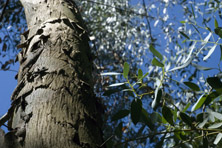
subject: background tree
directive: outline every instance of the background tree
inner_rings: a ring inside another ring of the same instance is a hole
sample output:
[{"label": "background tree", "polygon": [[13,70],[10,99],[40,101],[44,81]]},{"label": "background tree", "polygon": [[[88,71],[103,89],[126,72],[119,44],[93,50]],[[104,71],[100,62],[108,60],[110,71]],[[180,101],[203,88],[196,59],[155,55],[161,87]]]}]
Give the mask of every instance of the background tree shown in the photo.
[{"label": "background tree", "polygon": [[[214,0],[210,0],[205,2],[188,0],[178,1],[171,1],[165,0],[155,1],[139,1],[117,0],[113,1],[99,0],[76,2],[80,7],[84,20],[86,21],[91,40],[90,42],[94,55],[94,67],[97,71],[94,73],[95,87],[94,89],[98,97],[101,97],[106,110],[104,118],[107,122],[104,128],[105,137],[107,146],[121,147],[125,146],[136,147],[142,146],[165,147],[188,147],[211,146],[220,145],[219,141],[221,137],[220,130],[221,123],[220,94],[221,83],[220,80],[220,62],[216,61],[213,67],[207,67],[207,62],[214,52],[219,53],[220,41],[221,2]],[[113,83],[112,87],[106,87]]]}]

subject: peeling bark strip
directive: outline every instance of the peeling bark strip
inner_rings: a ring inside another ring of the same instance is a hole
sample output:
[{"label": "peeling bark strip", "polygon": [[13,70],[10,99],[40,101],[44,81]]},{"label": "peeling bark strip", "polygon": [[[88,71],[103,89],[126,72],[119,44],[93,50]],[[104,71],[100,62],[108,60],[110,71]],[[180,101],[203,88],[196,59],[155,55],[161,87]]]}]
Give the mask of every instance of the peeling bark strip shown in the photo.
[{"label": "peeling bark strip", "polygon": [[91,148],[98,148],[102,143],[102,136],[100,126],[100,119],[101,115],[97,108],[97,103],[93,91],[91,71],[92,65],[90,49],[88,43],[88,39],[87,32],[75,3],[71,0],[21,0],[25,10],[28,27],[29,30],[22,35],[22,43],[17,47],[24,48],[18,56],[20,67],[18,74],[18,84],[12,96],[12,105],[9,112],[13,112],[9,121],[9,125],[13,130],[6,134],[11,135],[12,139],[5,137],[6,141],[15,141],[14,148]]}]

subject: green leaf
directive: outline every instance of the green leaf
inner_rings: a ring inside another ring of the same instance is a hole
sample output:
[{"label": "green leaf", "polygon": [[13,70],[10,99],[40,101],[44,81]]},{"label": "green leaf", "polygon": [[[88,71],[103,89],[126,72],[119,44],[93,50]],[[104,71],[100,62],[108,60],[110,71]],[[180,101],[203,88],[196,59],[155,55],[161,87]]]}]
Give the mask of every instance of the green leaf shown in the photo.
[{"label": "green leaf", "polygon": [[[142,107],[141,117],[142,121],[152,130],[154,130],[154,126],[152,122],[153,119],[149,117],[149,116],[148,112],[144,109]],[[152,119],[152,120],[151,121],[151,119]]]},{"label": "green leaf", "polygon": [[191,63],[193,58],[189,58],[187,62],[180,66],[173,68],[170,70],[168,71],[174,71],[180,69],[182,69],[186,67]]},{"label": "green leaf", "polygon": [[151,105],[153,109],[155,109],[159,106],[161,98],[162,98],[162,90],[160,89],[158,89],[158,86],[155,91],[155,97],[153,101],[152,100],[152,105]]},{"label": "green leaf", "polygon": [[216,123],[208,127],[210,129],[214,129],[218,128],[222,126],[222,122],[218,123]]},{"label": "green leaf", "polygon": [[187,22],[185,21],[180,21],[180,23],[184,24],[185,23]]},{"label": "green leaf", "polygon": [[188,60],[193,59],[194,55],[193,57],[193,52],[197,42],[193,42],[195,43],[190,47],[190,51],[187,57],[184,61],[183,64],[186,63],[188,62],[186,61],[190,61]]},{"label": "green leaf", "polygon": [[213,143],[216,145],[218,144],[222,137],[222,133],[218,133],[217,137],[216,138]]},{"label": "green leaf", "polygon": [[138,71],[138,75],[137,80],[140,80],[143,76],[143,72],[140,68]]},{"label": "green leaf", "polygon": [[204,42],[207,43],[212,35],[211,31],[206,37],[205,36]]},{"label": "green leaf", "polygon": [[155,58],[152,60],[152,64],[156,66],[163,67],[165,66],[159,61]]},{"label": "green leaf", "polygon": [[164,118],[167,122],[173,126],[174,125],[173,120],[173,115],[171,111],[171,109],[166,106],[163,106],[162,109],[162,114]]},{"label": "green leaf", "polygon": [[185,37],[185,38],[190,39],[189,36],[184,33],[185,32],[179,31],[179,33]]},{"label": "green leaf", "polygon": [[139,99],[134,99],[131,104],[131,117],[132,121],[135,125],[139,122],[141,114],[142,108],[142,101]]},{"label": "green leaf", "polygon": [[126,78],[128,78],[129,69],[129,65],[126,61],[124,64],[123,74],[124,78],[128,79]]},{"label": "green leaf", "polygon": [[186,107],[181,111],[184,112],[190,107],[191,103],[190,102],[186,104],[188,105],[184,106]]},{"label": "green leaf", "polygon": [[180,116],[183,122],[187,124],[188,126],[192,127],[192,121],[191,117],[186,114],[187,113],[181,112],[180,111]]},{"label": "green leaf", "polygon": [[214,29],[214,31],[221,39],[222,37],[222,27],[218,27]]},{"label": "green leaf", "polygon": [[183,83],[191,89],[195,91],[200,91],[200,90],[199,86],[194,83],[190,82],[185,82]]},{"label": "green leaf", "polygon": [[123,134],[122,130],[123,124],[121,121],[116,128],[115,131],[115,136],[116,134],[119,138],[122,137],[122,132]]},{"label": "green leaf", "polygon": [[117,83],[109,85],[109,87],[114,87],[124,85],[126,83]]},{"label": "green leaf", "polygon": [[203,96],[202,94],[192,108],[191,111],[192,112],[198,109],[202,106],[206,99],[207,98],[205,94],[203,94]]},{"label": "green leaf", "polygon": [[215,18],[214,23],[215,28],[218,28],[218,23],[216,19]]},{"label": "green leaf", "polygon": [[221,114],[217,112],[211,112],[211,116],[212,115],[216,118],[220,120],[222,120],[222,114]]},{"label": "green leaf", "polygon": [[207,122],[208,120],[208,118],[206,118],[202,121],[204,122],[199,123],[198,126],[199,128],[203,128]]},{"label": "green leaf", "polygon": [[207,136],[204,135],[203,138],[203,148],[208,148],[209,146],[209,144]]},{"label": "green leaf", "polygon": [[194,28],[196,31],[196,32],[200,34],[200,32],[195,25],[191,24]]},{"label": "green leaf", "polygon": [[101,76],[105,76],[114,75],[121,75],[121,73],[113,72],[108,72],[104,73],[101,73]]},{"label": "green leaf", "polygon": [[123,118],[129,115],[130,111],[125,109],[126,110],[121,110],[116,113],[116,115],[115,113],[111,119],[113,121],[115,121]]},{"label": "green leaf", "polygon": [[142,76],[142,77],[137,80],[137,82],[139,82],[149,74],[148,71],[147,73]]},{"label": "green leaf", "polygon": [[203,112],[196,115],[196,121],[199,122],[203,122],[204,121],[204,117],[208,114],[204,112],[203,114]]},{"label": "green leaf", "polygon": [[192,63],[193,66],[199,70],[204,70],[205,71],[213,69],[213,68],[201,66],[194,63]]},{"label": "green leaf", "polygon": [[161,123],[162,121],[161,115],[157,112],[153,112],[151,115],[152,123],[155,124],[157,122]]},{"label": "green leaf", "polygon": [[220,57],[220,61],[222,61],[222,45],[220,45],[220,50],[221,54]]},{"label": "green leaf", "polygon": [[217,90],[221,90],[222,88],[222,83],[218,77],[209,77],[208,79],[207,77],[207,82],[211,87],[217,91]]},{"label": "green leaf", "polygon": [[195,16],[194,10],[192,5],[191,4],[191,8],[194,19],[196,19]]},{"label": "green leaf", "polygon": [[205,61],[210,57],[215,50],[217,45],[218,44],[214,44],[214,46],[210,49],[208,53],[203,59]]},{"label": "green leaf", "polygon": [[207,94],[207,97],[204,103],[205,105],[209,105],[212,101],[218,97],[220,95],[215,91],[211,92],[208,96]]},{"label": "green leaf", "polygon": [[162,54],[160,54],[151,44],[149,50],[150,48],[150,50],[153,54],[154,55],[160,59],[162,62],[163,58]]},{"label": "green leaf", "polygon": [[173,112],[173,119],[175,123],[177,119],[177,109],[175,108]]}]

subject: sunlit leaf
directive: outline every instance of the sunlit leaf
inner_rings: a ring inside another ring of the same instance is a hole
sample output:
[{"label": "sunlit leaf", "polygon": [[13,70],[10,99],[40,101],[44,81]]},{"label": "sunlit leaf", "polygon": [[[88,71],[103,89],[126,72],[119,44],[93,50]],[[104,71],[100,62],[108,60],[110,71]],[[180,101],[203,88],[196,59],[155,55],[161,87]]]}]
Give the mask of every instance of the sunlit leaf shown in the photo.
[{"label": "sunlit leaf", "polygon": [[220,120],[222,120],[222,114],[221,114],[217,112],[211,112],[212,115],[216,118]]},{"label": "sunlit leaf", "polygon": [[140,68],[138,71],[138,75],[137,80],[141,79],[143,75],[143,72]]},{"label": "sunlit leaf", "polygon": [[135,125],[139,122],[141,115],[142,107],[142,103],[140,99],[134,99],[131,104],[131,117],[132,121]]},{"label": "sunlit leaf", "polygon": [[124,85],[126,83],[117,83],[109,85],[109,87],[112,87]]},{"label": "sunlit leaf", "polygon": [[158,89],[158,86],[155,91],[155,96],[153,101],[152,102],[152,106],[151,104],[152,108],[156,109],[160,103],[160,102],[162,95],[162,90],[160,89]]},{"label": "sunlit leaf", "polygon": [[164,67],[163,63],[162,63],[155,58],[153,58],[152,63],[153,65],[161,67]]},{"label": "sunlit leaf", "polygon": [[204,94],[202,94],[192,108],[191,111],[192,112],[198,109],[202,106],[206,99],[206,95]]},{"label": "sunlit leaf", "polygon": [[189,101],[189,104],[188,102],[182,111],[183,112],[188,111],[186,110],[190,107],[191,103]]},{"label": "sunlit leaf", "polygon": [[208,59],[212,54],[216,48],[217,44],[213,44],[215,45],[210,49],[208,53],[203,59],[204,61]]},{"label": "sunlit leaf", "polygon": [[199,123],[198,126],[199,128],[203,128],[206,124],[208,120],[208,118],[206,118],[202,121],[204,122]]},{"label": "sunlit leaf", "polygon": [[186,67],[191,63],[193,59],[191,57],[187,62],[180,66],[174,68],[169,71],[174,71],[180,69],[182,69]]},{"label": "sunlit leaf", "polygon": [[124,64],[123,74],[124,78],[128,78],[129,69],[129,65],[126,61]]},{"label": "sunlit leaf", "polygon": [[185,21],[180,21],[180,23],[184,24],[185,23],[187,22]]},{"label": "sunlit leaf", "polygon": [[205,71],[213,69],[213,68],[201,66],[194,63],[192,63],[193,66],[199,70],[204,70]]},{"label": "sunlit leaf", "polygon": [[101,76],[105,76],[114,75],[121,75],[123,73],[111,72],[107,72],[105,73],[101,73]]},{"label": "sunlit leaf", "polygon": [[214,129],[218,128],[222,126],[222,122],[218,123],[216,123],[209,126],[208,128],[210,129]]},{"label": "sunlit leaf", "polygon": [[115,114],[113,116],[111,120],[113,121],[121,119],[129,115],[130,111],[128,110],[121,110],[119,111]]},{"label": "sunlit leaf", "polygon": [[190,58],[194,59],[193,58],[192,54],[197,42],[195,42],[190,48],[190,52],[188,56],[184,61],[183,63],[187,63],[185,62],[189,61]]},{"label": "sunlit leaf", "polygon": [[182,82],[191,89],[195,91],[200,91],[200,90],[199,86],[194,83],[190,82]]},{"label": "sunlit leaf", "polygon": [[162,54],[157,51],[151,44],[149,50],[150,48],[150,50],[153,54],[154,55],[160,59],[161,60],[163,60],[163,58]]},{"label": "sunlit leaf", "polygon": [[216,19],[215,18],[214,23],[215,28],[218,28],[218,23]]},{"label": "sunlit leaf", "polygon": [[139,82],[149,74],[148,72],[146,73],[142,76],[142,77],[137,80]]},{"label": "sunlit leaf", "polygon": [[206,44],[209,40],[212,34],[211,31],[206,37],[204,40],[204,41]]},{"label": "sunlit leaf", "polygon": [[216,145],[218,144],[222,137],[222,133],[218,133],[218,136],[217,134],[216,138],[213,143]]}]

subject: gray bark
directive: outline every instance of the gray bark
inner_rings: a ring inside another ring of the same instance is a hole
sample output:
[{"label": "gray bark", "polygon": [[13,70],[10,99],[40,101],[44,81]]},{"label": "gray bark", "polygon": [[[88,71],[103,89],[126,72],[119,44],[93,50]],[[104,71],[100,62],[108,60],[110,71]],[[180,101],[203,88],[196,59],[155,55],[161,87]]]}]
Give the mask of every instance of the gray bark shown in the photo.
[{"label": "gray bark", "polygon": [[[88,39],[87,32],[75,3],[71,0],[20,0],[24,6],[28,28],[28,31],[22,35],[22,42],[18,47],[23,49],[18,56],[20,67],[18,74],[18,84],[12,96],[12,105],[9,111],[10,120],[8,122],[8,126],[12,129],[3,140],[7,143],[7,141],[12,141],[13,148],[93,148],[99,147],[102,143],[101,122],[101,115],[96,98],[93,93],[92,76],[91,77],[92,62],[90,50],[88,43]],[[8,147],[11,147],[10,144],[4,144]]]}]

